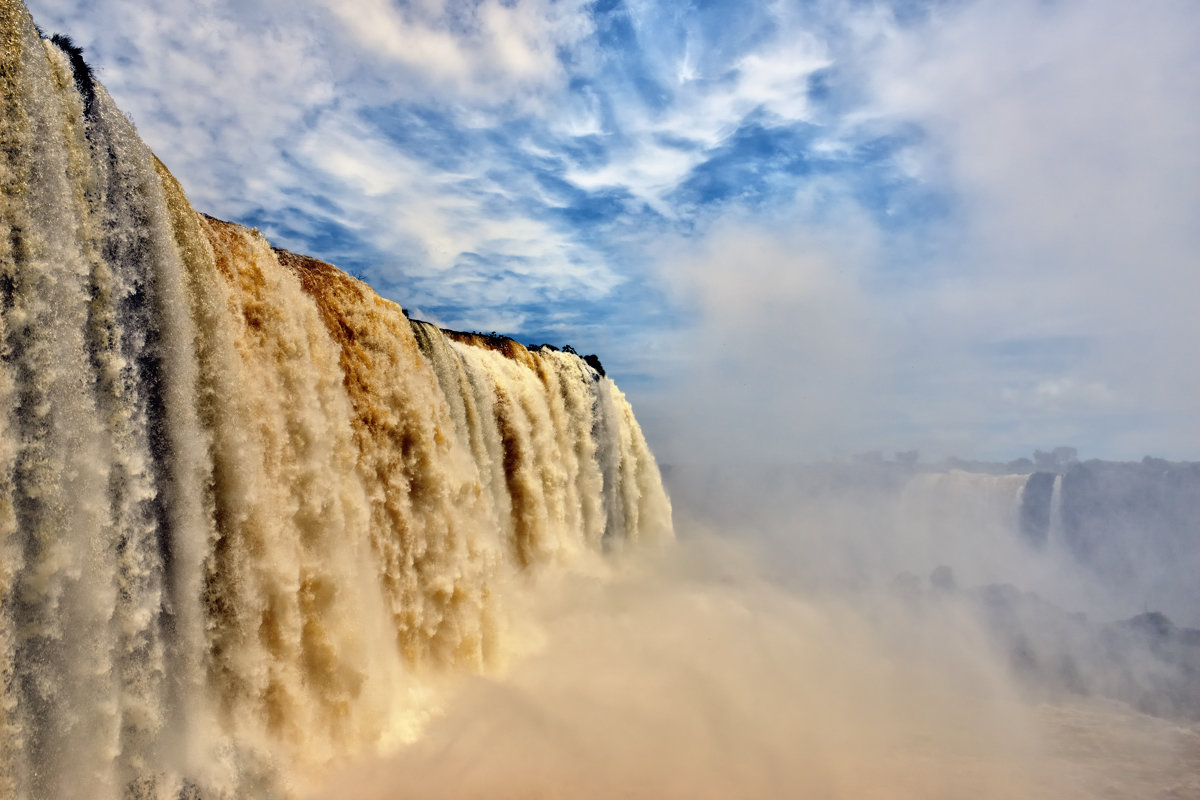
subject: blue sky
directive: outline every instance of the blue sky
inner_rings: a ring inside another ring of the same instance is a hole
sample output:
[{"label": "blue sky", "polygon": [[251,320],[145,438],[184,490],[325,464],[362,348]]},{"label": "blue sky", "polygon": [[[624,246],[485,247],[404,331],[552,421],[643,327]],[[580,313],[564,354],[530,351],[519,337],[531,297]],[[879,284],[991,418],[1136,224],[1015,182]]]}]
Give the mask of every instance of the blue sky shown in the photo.
[{"label": "blue sky", "polygon": [[630,397],[661,461],[809,460],[875,449],[1007,459],[1064,443],[1086,456],[1200,458],[1200,15],[1193,0],[945,0],[929,2],[700,2],[500,0],[162,0],[35,0],[28,5],[43,30],[70,33],[148,143],[180,179],[197,209],[260,228],[273,243],[330,260],[364,279],[422,319],[595,351]]}]

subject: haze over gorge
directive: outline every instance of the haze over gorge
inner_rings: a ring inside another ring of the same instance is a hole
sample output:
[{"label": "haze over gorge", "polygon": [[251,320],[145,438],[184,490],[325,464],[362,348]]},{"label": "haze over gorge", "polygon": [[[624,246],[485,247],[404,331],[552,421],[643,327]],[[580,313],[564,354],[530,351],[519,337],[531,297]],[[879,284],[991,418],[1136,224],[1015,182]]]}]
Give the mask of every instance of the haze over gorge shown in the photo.
[{"label": "haze over gorge", "polygon": [[[422,322],[335,265],[271,245],[260,231],[200,213],[142,139],[69,39],[44,35],[20,0],[0,2],[0,798],[127,800],[470,798],[1200,798],[1200,464],[1079,461],[1066,449],[1052,463],[923,465],[913,457],[764,468],[732,459],[659,468],[631,406],[595,356]],[[758,422],[730,416],[715,442]]]}]

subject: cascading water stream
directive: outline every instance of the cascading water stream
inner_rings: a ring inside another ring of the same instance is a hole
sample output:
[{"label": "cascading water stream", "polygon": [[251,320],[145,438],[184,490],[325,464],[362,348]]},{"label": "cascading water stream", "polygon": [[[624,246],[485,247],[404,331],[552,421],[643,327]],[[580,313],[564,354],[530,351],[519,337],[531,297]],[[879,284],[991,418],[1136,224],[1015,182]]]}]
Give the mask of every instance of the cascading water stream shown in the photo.
[{"label": "cascading water stream", "polygon": [[1055,475],[1054,481],[1051,492],[1051,497],[1047,530],[1047,540],[1050,547],[1063,548],[1062,519],[1062,475]]},{"label": "cascading water stream", "polygon": [[671,539],[671,512],[656,466],[627,402],[612,382],[572,354],[449,332],[408,320],[399,307],[327,264],[271,248],[259,233],[199,215],[78,58],[40,36],[20,2],[0,1],[0,185],[0,673],[0,796],[24,798],[107,798],[280,796],[300,778],[403,739],[421,674],[488,669],[505,649],[507,595],[540,570],[581,564],[625,545]]}]

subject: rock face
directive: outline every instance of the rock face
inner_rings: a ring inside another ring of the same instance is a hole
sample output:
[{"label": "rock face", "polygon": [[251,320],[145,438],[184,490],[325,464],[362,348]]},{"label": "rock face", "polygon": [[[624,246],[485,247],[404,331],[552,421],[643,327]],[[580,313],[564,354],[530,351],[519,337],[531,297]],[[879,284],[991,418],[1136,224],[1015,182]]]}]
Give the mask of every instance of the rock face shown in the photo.
[{"label": "rock face", "polygon": [[1175,464],[1148,458],[1139,463],[1084,462],[1074,466],[1062,476],[1062,525],[1065,542],[1079,559],[1113,580],[1128,581],[1135,575],[1175,570],[1186,565],[1200,567],[1200,463]]},{"label": "rock face", "polygon": [[1031,474],[1025,483],[1021,498],[1020,519],[1020,531],[1030,543],[1040,547],[1046,545],[1052,521],[1053,501],[1056,484],[1059,478],[1056,474],[1047,472],[1036,472]]},{"label": "rock face", "polygon": [[528,350],[513,341],[479,341],[408,320],[399,306],[328,264],[271,248],[259,233],[198,214],[70,46],[42,39],[20,1],[0,0],[0,571],[0,797],[75,798],[83,785],[94,798],[279,796],[291,777],[377,746],[420,713],[412,698],[415,677],[446,669],[484,670],[506,649],[507,598],[526,574],[601,557],[607,551],[672,537],[670,505],[632,410],[614,383],[572,353]]},{"label": "rock face", "polygon": [[1030,593],[1022,593],[1009,586],[986,586],[968,594],[1019,677],[1035,690],[1100,696],[1123,701],[1144,713],[1170,718],[1200,720],[1200,630],[1177,627],[1162,613],[1148,612],[1124,621],[1109,623],[1093,623],[1082,614],[1068,614]]}]

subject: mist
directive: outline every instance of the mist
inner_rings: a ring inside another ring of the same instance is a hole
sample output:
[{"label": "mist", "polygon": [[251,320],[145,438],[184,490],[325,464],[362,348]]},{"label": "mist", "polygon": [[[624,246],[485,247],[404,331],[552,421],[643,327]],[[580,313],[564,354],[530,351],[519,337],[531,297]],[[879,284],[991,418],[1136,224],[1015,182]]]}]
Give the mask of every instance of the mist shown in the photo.
[{"label": "mist", "polygon": [[[1139,471],[1187,476],[1193,465],[1061,463],[1064,474],[968,471],[915,461],[904,459],[780,466],[667,467],[664,477],[674,501],[677,541],[653,552],[627,553],[587,571],[542,575],[524,588],[508,664],[499,672],[445,683],[410,745],[340,772],[312,797],[853,798],[1008,797],[1200,797],[1200,631],[1195,630],[1194,546],[1174,564],[1165,536],[1195,537],[1192,526],[1155,528],[1154,504],[1141,508],[1132,539],[1102,507],[1087,528],[1108,539],[1104,561],[1083,559],[1073,543],[1072,521],[1085,495],[1057,494],[1089,474],[1106,482],[1102,496],[1118,503]],[[1033,503],[1039,490],[1044,498],[1044,539]]]},{"label": "mist", "polygon": [[[1018,637],[1028,658],[1056,659],[1065,649],[1058,617],[1010,608],[1019,630],[1000,637],[988,618],[985,597],[946,583],[946,573],[875,580],[892,553],[858,561],[844,551],[868,544],[861,517],[827,499],[822,520],[829,542],[798,525],[794,548],[722,521],[717,533],[696,517],[678,519],[679,542],[656,554],[622,561],[596,573],[546,577],[529,596],[520,651],[500,674],[464,679],[436,703],[414,744],[339,774],[313,797],[398,797],[763,798],[1102,797],[1196,796],[1200,789],[1200,730],[1179,713],[1198,707],[1158,708],[1153,716],[1099,691],[1080,691],[1013,658]],[[1168,670],[1142,642],[1107,643],[1078,654],[1081,679],[1098,688],[1116,672]],[[980,562],[1004,552],[1003,544],[984,542],[976,550]]]},{"label": "mist", "polygon": [[[868,618],[836,603],[815,604],[755,577],[755,568],[726,544],[704,539],[685,543],[657,563],[628,566],[606,580],[570,580],[549,588],[539,620],[545,635],[542,645],[501,680],[478,679],[466,686],[412,748],[365,771],[336,779],[326,796],[395,797],[779,797],[802,793],[828,797],[927,797],[940,791],[963,791],[978,782],[987,787],[983,796],[1008,797],[1017,788],[1007,775],[1033,762],[1000,675],[971,648],[952,647],[937,641],[892,641],[881,632],[888,621]],[[921,749],[940,749],[947,760],[935,767],[921,764]]]}]

